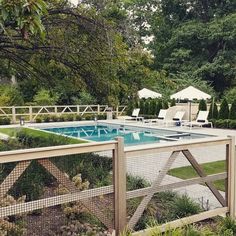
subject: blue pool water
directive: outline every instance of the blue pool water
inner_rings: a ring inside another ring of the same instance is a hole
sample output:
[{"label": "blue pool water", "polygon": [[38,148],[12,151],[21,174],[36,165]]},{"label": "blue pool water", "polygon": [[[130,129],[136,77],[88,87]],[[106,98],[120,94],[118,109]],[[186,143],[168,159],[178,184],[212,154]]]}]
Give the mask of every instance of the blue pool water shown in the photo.
[{"label": "blue pool water", "polygon": [[126,127],[118,125],[119,126],[101,125],[94,125],[92,126],[82,126],[70,127],[48,128],[42,130],[44,130],[72,137],[76,137],[92,141],[97,141],[97,142],[114,140],[118,136],[123,136],[124,140],[126,146],[142,144],[156,143],[163,142],[174,141],[182,139],[192,139],[205,137],[205,135],[185,133],[186,132],[180,132],[167,130],[157,129],[146,129],[140,128]]}]

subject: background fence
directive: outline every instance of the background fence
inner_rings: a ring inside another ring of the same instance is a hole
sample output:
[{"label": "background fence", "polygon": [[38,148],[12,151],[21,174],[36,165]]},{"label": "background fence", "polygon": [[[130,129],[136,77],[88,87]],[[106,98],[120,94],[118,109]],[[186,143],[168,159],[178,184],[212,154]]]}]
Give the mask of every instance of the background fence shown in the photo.
[{"label": "background fence", "polygon": [[[19,121],[20,117],[23,117],[26,121],[33,122],[35,121],[37,117],[44,115],[44,116],[49,115],[59,116],[59,117],[63,115],[77,115],[82,117],[87,114],[101,115],[106,114],[107,111],[110,111],[111,108],[107,105],[63,105],[59,106],[18,106],[4,107],[0,107],[0,118],[3,117],[7,117],[11,119],[12,123],[20,122]],[[125,111],[126,107],[127,106],[117,106],[113,111],[113,112],[116,116],[120,116]]]},{"label": "background fence", "polygon": [[[145,220],[150,215],[161,221],[167,212],[175,212],[166,200],[185,195],[195,202],[200,201],[203,212],[177,220],[171,222],[161,227],[163,231],[168,226],[179,226],[184,223],[196,222],[222,214],[229,213],[232,217],[236,217],[235,204],[235,189],[236,177],[234,140],[232,137],[226,138],[218,138],[214,137],[201,140],[191,140],[180,142],[171,142],[135,147],[124,147],[122,138],[110,142],[60,146],[12,151],[0,152],[1,175],[0,196],[0,228],[14,232],[24,231],[26,235],[65,235],[69,232],[80,234],[84,230],[102,231],[106,236],[114,230],[117,236],[127,226],[135,231],[145,228]],[[173,168],[184,167],[190,165],[194,169],[198,176],[190,179],[183,179],[172,176],[170,172]],[[225,165],[225,171],[221,173],[211,174],[206,173],[203,167],[203,163],[213,161],[223,161]],[[217,189],[216,181],[222,181],[226,182],[224,191]],[[193,190],[201,194],[196,196]],[[92,226],[96,224],[96,230]]]}]

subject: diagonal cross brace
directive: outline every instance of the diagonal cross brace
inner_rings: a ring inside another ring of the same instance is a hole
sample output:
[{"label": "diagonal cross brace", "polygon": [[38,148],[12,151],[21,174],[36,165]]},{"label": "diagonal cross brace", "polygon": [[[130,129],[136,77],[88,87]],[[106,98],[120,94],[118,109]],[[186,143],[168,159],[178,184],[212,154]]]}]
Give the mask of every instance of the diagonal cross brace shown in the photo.
[{"label": "diagonal cross brace", "polygon": [[[43,160],[38,160],[38,164],[39,163],[51,174],[65,187],[72,193],[79,192],[80,192],[78,189],[70,179],[55,165],[50,161],[46,159],[41,159]],[[102,213],[101,209],[98,208],[95,201],[91,200],[93,199],[87,200],[85,199],[80,201],[85,207],[86,208],[96,216],[108,229],[113,229],[114,227],[113,223]],[[92,206],[90,205],[93,204]]]},{"label": "diagonal cross brace", "polygon": [[31,161],[21,161],[23,162],[19,162],[10,173],[4,180],[1,184],[0,187],[0,198],[3,198],[5,196],[15,183],[20,177],[28,167],[30,165]]},{"label": "diagonal cross brace", "polygon": [[134,214],[131,218],[128,224],[128,225],[131,230],[135,226],[142,215],[145,209],[155,193],[157,192],[157,188],[159,187],[165,176],[168,171],[176,159],[180,152],[181,151],[174,151],[168,159],[165,165],[161,171],[160,171],[156,180],[152,183],[150,191],[143,199],[140,204],[136,210]]},{"label": "diagonal cross brace", "polygon": [[[182,150],[182,152],[187,159],[195,170],[200,177],[205,177],[207,176],[202,168],[191,153],[190,152],[189,150]],[[206,185],[210,190],[219,202],[223,207],[227,206],[226,201],[221,194],[215,187],[212,183],[213,182],[205,182]]]}]

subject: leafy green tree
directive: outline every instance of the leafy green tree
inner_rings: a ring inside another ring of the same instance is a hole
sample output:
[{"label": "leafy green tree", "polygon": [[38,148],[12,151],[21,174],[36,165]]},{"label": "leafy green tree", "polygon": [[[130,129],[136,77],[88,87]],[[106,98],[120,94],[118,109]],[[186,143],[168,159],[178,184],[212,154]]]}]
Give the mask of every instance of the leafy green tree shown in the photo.
[{"label": "leafy green tree", "polygon": [[218,117],[218,108],[215,102],[212,101],[211,106],[210,104],[208,119],[217,119]]},{"label": "leafy green tree", "polygon": [[13,29],[19,29],[24,39],[29,39],[29,34],[33,35],[40,34],[43,38],[45,35],[45,29],[42,23],[42,16],[47,13],[46,7],[47,8],[46,2],[42,0],[37,0],[33,1],[27,0],[20,0],[16,1],[2,0],[0,3],[0,22],[1,26],[4,31],[10,26]]},{"label": "leafy green tree", "polygon": [[24,103],[24,101],[21,93],[18,88],[19,87],[8,85],[3,85],[1,86],[0,87],[0,106],[6,106],[23,105]]},{"label": "leafy green tree", "polygon": [[75,104],[88,105],[95,104],[96,102],[96,100],[92,95],[85,91],[81,91],[83,92],[80,92],[79,97],[80,95],[79,99],[77,99],[75,100]]},{"label": "leafy green tree", "polygon": [[154,37],[153,41],[150,46],[155,57],[155,67],[157,70],[164,69],[170,74],[187,74],[187,77],[192,77],[199,80],[201,79],[210,82],[218,92],[223,92],[224,89],[235,84],[235,79],[236,72],[231,70],[234,66],[234,59],[236,54],[235,49],[235,43],[236,37],[234,33],[234,26],[236,23],[236,18],[235,9],[236,5],[235,1],[220,1],[215,0],[209,1],[195,1],[163,0],[157,2],[154,13],[149,16],[150,32]]},{"label": "leafy green tree", "polygon": [[228,119],[229,117],[229,106],[227,101],[226,98],[224,98],[221,103],[219,111],[219,119]]},{"label": "leafy green tree", "polygon": [[41,91],[40,89],[34,97],[33,100],[36,105],[54,105],[56,104],[59,97],[58,94],[52,94],[49,90],[43,89],[41,89]]},{"label": "leafy green tree", "polygon": [[230,120],[231,119],[236,120],[236,99],[232,102],[229,115]]},{"label": "leafy green tree", "polygon": [[232,87],[234,88],[231,88],[224,93],[225,98],[226,98],[229,103],[233,103],[234,99],[235,101],[236,95],[236,87]]},{"label": "leafy green tree", "polygon": [[201,111],[206,111],[207,109],[207,105],[205,100],[203,99],[201,99],[199,103],[198,110]]}]

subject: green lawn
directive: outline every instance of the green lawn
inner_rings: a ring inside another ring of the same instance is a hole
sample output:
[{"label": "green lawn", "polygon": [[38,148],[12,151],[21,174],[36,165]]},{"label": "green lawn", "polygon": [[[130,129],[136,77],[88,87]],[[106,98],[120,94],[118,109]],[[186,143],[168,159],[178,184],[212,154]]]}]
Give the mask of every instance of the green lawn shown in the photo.
[{"label": "green lawn", "polygon": [[86,143],[87,141],[82,140],[75,138],[65,137],[67,138],[58,135],[38,130],[34,130],[34,129],[19,127],[21,128],[0,128],[0,133],[2,133],[10,136],[11,137],[15,137],[17,132],[22,131],[28,135],[29,136],[34,137],[38,137],[48,139],[66,139],[66,143],[64,144],[71,144]]},{"label": "green lawn", "polygon": [[0,133],[2,133],[7,135],[11,137],[14,137],[17,131],[17,128],[0,128]]},{"label": "green lawn", "polygon": [[[191,166],[189,166],[185,167],[175,168],[168,171],[168,174],[182,179],[188,179],[196,177],[198,177],[198,175],[195,171]],[[201,165],[205,172],[205,173],[209,175],[214,174],[225,172],[226,168],[225,164],[227,163],[224,161],[215,161],[217,162],[206,163]],[[225,191],[225,180],[216,180],[218,181],[214,181],[214,183],[215,187],[219,190]]]}]

